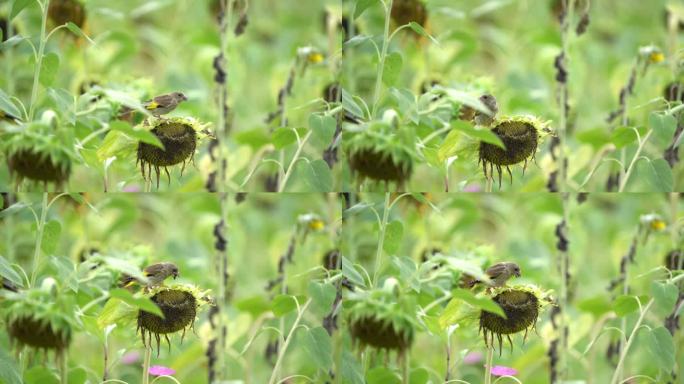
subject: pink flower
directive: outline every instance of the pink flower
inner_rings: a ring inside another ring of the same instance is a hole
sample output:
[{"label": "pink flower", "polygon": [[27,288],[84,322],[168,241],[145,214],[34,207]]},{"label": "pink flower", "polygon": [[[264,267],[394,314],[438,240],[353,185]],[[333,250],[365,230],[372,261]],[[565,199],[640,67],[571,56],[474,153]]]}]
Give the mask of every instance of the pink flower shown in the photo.
[{"label": "pink flower", "polygon": [[463,192],[467,192],[474,193],[482,192],[482,189],[480,185],[476,184],[468,184],[463,190]]},{"label": "pink flower", "polygon": [[497,366],[499,365],[492,367],[491,372],[492,375],[497,376],[513,376],[518,374],[518,371],[512,368],[503,366]]},{"label": "pink flower", "polygon": [[166,367],[158,365],[154,365],[149,368],[149,374],[155,376],[170,376],[175,374],[176,372],[175,370],[168,367]]},{"label": "pink flower", "polygon": [[474,352],[470,352],[464,357],[463,362],[468,365],[471,365],[476,364],[482,361],[484,356],[482,352],[476,351],[472,351]]},{"label": "pink flower", "polygon": [[122,356],[121,361],[122,363],[126,365],[130,365],[136,363],[140,360],[141,355],[139,351],[130,351]]}]

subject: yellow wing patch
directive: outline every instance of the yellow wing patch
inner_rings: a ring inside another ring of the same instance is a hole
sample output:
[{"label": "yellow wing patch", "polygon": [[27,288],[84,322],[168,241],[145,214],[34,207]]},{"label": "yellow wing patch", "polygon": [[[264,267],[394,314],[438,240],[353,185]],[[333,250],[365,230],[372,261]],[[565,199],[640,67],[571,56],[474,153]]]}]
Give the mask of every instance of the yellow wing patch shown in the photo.
[{"label": "yellow wing patch", "polygon": [[150,103],[145,106],[145,108],[149,110],[153,110],[157,108],[158,108],[159,104],[155,101],[151,101]]}]

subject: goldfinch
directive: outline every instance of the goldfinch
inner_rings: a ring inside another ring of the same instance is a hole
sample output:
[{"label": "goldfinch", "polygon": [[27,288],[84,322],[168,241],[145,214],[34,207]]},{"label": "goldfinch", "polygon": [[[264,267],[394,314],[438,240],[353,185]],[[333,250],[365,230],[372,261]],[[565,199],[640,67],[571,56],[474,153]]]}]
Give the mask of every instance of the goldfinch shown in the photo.
[{"label": "goldfinch", "polygon": [[[178,267],[174,263],[168,262],[160,262],[147,266],[143,271],[144,275],[148,280],[146,288],[151,288],[157,286],[162,285],[165,279],[172,275],[175,280],[178,277],[179,273]],[[119,287],[124,288],[131,287],[136,284],[140,284],[142,282],[131,276],[125,275],[120,278]]]}]

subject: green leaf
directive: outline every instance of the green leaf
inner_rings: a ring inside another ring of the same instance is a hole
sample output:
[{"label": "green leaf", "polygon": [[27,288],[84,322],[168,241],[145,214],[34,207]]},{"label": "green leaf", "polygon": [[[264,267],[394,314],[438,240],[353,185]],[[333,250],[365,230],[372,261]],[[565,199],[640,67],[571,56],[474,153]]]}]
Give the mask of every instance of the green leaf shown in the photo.
[{"label": "green leaf", "polygon": [[35,0],[15,0],[10,11],[9,16],[8,22],[10,22],[25,8],[30,4],[35,2]]},{"label": "green leaf", "polygon": [[465,121],[459,120],[455,120],[451,125],[452,129],[465,133],[469,136],[479,140],[499,147],[505,150],[505,146],[501,139],[493,132],[487,128],[475,127],[471,124]]},{"label": "green leaf", "polygon": [[355,19],[359,17],[364,11],[373,5],[380,2],[378,1],[380,0],[357,0],[354,10],[354,14],[353,19]]},{"label": "green leaf", "polygon": [[78,367],[77,368],[73,368],[69,371],[68,376],[68,380],[67,380],[69,384],[83,384],[85,383],[87,378],[87,374],[84,368]]},{"label": "green leaf", "polygon": [[271,309],[276,317],[281,317],[296,309],[297,307],[297,301],[301,307],[306,298],[303,296],[296,296],[281,294],[276,296],[273,300],[271,304]]},{"label": "green leaf", "polygon": [[1,256],[0,257],[0,276],[7,279],[14,284],[20,287],[24,287],[23,281],[19,274],[14,270],[8,260]]},{"label": "green leaf", "polygon": [[292,129],[288,128],[277,128],[273,133],[272,142],[275,148],[279,150],[284,148],[290,145],[295,142],[297,137],[295,133]]},{"label": "green leaf", "polygon": [[262,147],[267,144],[271,143],[271,138],[269,138],[262,128],[256,128],[237,132],[234,136],[237,143],[244,145],[248,145],[254,149],[258,149]]},{"label": "green leaf", "polygon": [[337,121],[334,117],[315,114],[309,116],[309,126],[312,131],[312,135],[311,139],[313,144],[320,149],[326,149],[331,143],[336,129]]},{"label": "green leaf", "polygon": [[84,33],[75,23],[71,22],[67,22],[66,27],[73,33],[77,36],[82,37],[89,41],[89,43],[94,44],[95,44],[93,40]]},{"label": "green leaf", "polygon": [[22,116],[19,110],[11,100],[8,94],[7,94],[0,88],[0,108],[6,113],[18,118]]},{"label": "green leaf", "polygon": [[611,306],[611,302],[604,295],[600,295],[595,297],[586,299],[579,302],[578,301],[577,308],[584,312],[588,312],[592,314],[596,317],[599,317],[610,310]]},{"label": "green leaf", "polygon": [[363,287],[367,286],[366,285],[362,276],[356,269],[352,262],[347,259],[342,255],[342,273],[344,277],[345,277],[354,284]]},{"label": "green leaf", "polygon": [[305,174],[307,183],[315,192],[328,192],[332,191],[333,181],[332,173],[327,163],[322,158],[309,162]]},{"label": "green leaf", "polygon": [[669,373],[673,368],[675,364],[675,350],[673,338],[669,331],[661,326],[651,330],[649,333],[648,343],[648,347],[653,357],[651,361],[656,363],[660,368]]},{"label": "green leaf", "polygon": [[367,384],[401,384],[401,380],[398,374],[394,373],[391,369],[381,366],[377,366],[367,372],[366,378],[367,380]]},{"label": "green leaf", "polygon": [[51,52],[44,55],[42,65],[41,71],[39,77],[40,83],[46,87],[50,87],[53,83],[57,75],[58,70],[60,61],[58,56],[55,52]]},{"label": "green leaf", "polygon": [[364,113],[360,106],[355,102],[353,98],[346,90],[342,89],[342,103],[343,109],[351,114],[360,118],[364,118]]},{"label": "green leaf", "polygon": [[61,226],[60,221],[52,220],[44,224],[43,233],[41,244],[41,248],[45,254],[50,255],[54,253],[56,249],[59,239],[61,232]]},{"label": "green leaf", "polygon": [[363,376],[363,370],[361,364],[357,361],[356,356],[346,349],[343,349],[342,354],[340,372],[341,370],[342,383],[347,384],[366,384]]},{"label": "green leaf", "polygon": [[409,383],[412,384],[427,384],[429,380],[429,372],[424,368],[415,368],[417,369],[413,369],[410,373],[410,378]]},{"label": "green leaf", "polygon": [[490,298],[483,296],[478,297],[470,291],[462,289],[456,289],[452,291],[452,298],[442,313],[439,317],[439,323],[443,329],[444,328],[457,323],[464,315],[466,309],[463,305],[463,302],[484,311],[490,312],[505,318],[506,316],[501,307]]},{"label": "green leaf", "polygon": [[385,85],[389,87],[393,86],[397,81],[403,65],[403,60],[401,54],[397,52],[392,52],[386,56],[385,60],[383,73],[382,80]]},{"label": "green leaf", "polygon": [[319,326],[314,328],[300,330],[300,335],[303,348],[306,352],[311,360],[315,363],[317,368],[326,372],[331,368],[333,363],[332,352],[332,344],[330,336],[325,329]]},{"label": "green leaf", "polygon": [[59,384],[59,380],[57,376],[53,373],[46,366],[38,365],[31,368],[24,373],[25,384]]},{"label": "green leaf", "polygon": [[428,38],[434,43],[438,45],[439,45],[438,41],[432,36],[428,33],[425,30],[419,23],[413,21],[409,23],[409,26],[413,31],[422,36]]},{"label": "green leaf", "polygon": [[28,206],[26,203],[22,202],[18,202],[11,205],[7,208],[3,210],[0,211],[0,219],[11,215],[19,211]]},{"label": "green leaf", "polygon": [[611,140],[617,149],[620,149],[624,147],[637,141],[637,136],[635,130],[631,127],[617,127],[613,132],[611,136]]},{"label": "green leaf", "polygon": [[636,311],[639,309],[639,304],[636,297],[632,295],[619,295],[615,300],[613,304],[613,310],[618,317],[623,317]]},{"label": "green leaf", "polygon": [[331,311],[333,303],[337,294],[336,288],[330,283],[324,283],[313,281],[311,281],[308,286],[308,290],[307,291],[313,302],[313,307],[322,313],[328,313]]},{"label": "green leaf", "polygon": [[651,284],[651,293],[655,302],[654,310],[658,313],[667,316],[674,310],[677,300],[678,294],[678,290],[677,286],[669,282],[662,283],[654,280]]},{"label": "green leaf", "polygon": [[258,295],[250,298],[243,299],[235,303],[236,308],[241,311],[247,312],[251,314],[253,318],[256,318],[263,313],[268,311],[271,309],[271,305],[262,295]]},{"label": "green leaf", "polygon": [[643,159],[637,163],[637,173],[644,177],[649,187],[648,192],[669,192],[673,191],[673,174],[668,162],[664,159],[659,159],[653,160],[647,159]]},{"label": "green leaf", "polygon": [[8,350],[4,348],[0,348],[0,383],[7,384],[22,384],[22,380],[17,364],[13,358],[8,354]]},{"label": "green leaf", "polygon": [[480,309],[500,316],[505,318],[506,316],[501,307],[495,302],[490,298],[485,296],[479,297],[474,294],[471,291],[463,289],[456,289],[452,291],[453,299],[458,299],[462,300],[471,305]]},{"label": "green leaf", "polygon": [[649,127],[654,131],[654,137],[660,146],[665,147],[671,143],[675,132],[677,123],[675,117],[669,114],[664,114],[656,112],[652,112],[649,116]]},{"label": "green leaf", "polygon": [[119,288],[115,288],[109,292],[110,297],[118,299],[128,304],[146,312],[156,315],[163,318],[164,316],[159,306],[150,299],[148,297],[135,295],[135,296],[127,290]]},{"label": "green leaf", "polygon": [[395,220],[387,224],[385,231],[384,239],[383,248],[386,253],[390,255],[394,255],[398,251],[403,235],[403,225],[401,221]]},{"label": "green leaf", "polygon": [[151,145],[155,146],[164,150],[164,146],[157,136],[150,131],[146,130],[142,128],[134,128],[126,122],[122,121],[113,121],[110,125],[110,130],[121,132],[132,138]]}]

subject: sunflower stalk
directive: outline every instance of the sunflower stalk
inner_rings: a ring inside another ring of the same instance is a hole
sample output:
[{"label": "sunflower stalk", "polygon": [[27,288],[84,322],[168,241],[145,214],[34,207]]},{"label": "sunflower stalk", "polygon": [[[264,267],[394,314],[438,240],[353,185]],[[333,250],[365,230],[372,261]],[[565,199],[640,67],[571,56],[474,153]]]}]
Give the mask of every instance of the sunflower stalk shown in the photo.
[{"label": "sunflower stalk", "polygon": [[292,325],[290,330],[287,336],[284,340],[282,346],[279,351],[277,360],[271,375],[269,382],[269,384],[273,384],[277,383],[280,376],[280,370],[285,354],[297,328],[298,328],[302,318],[308,307],[311,304],[312,300],[310,297],[301,308],[298,308],[298,312],[297,317]]},{"label": "sunflower stalk", "polygon": [[34,117],[38,92],[39,81],[45,47],[47,40],[46,33],[47,17],[48,19],[49,0],[45,0],[45,2],[38,2],[41,8],[42,15],[41,22],[41,30],[39,47],[35,63],[33,84],[31,94],[28,120],[32,121]]},{"label": "sunflower stalk", "polygon": [[48,208],[48,193],[44,191],[43,195],[41,209],[41,215],[39,220],[37,224],[37,235],[35,247],[34,252],[33,269],[31,275],[31,287],[35,286],[38,271],[40,263],[40,257],[41,253],[42,241],[45,225]]},{"label": "sunflower stalk", "polygon": [[376,114],[382,88],[382,80],[389,43],[389,33],[391,16],[391,12],[393,4],[393,0],[383,0],[384,12],[384,24],[383,43],[379,59],[376,81],[373,100],[372,115],[375,116]]},{"label": "sunflower stalk", "polygon": [[373,277],[373,286],[375,287],[377,284],[379,272],[382,264],[382,257],[384,242],[390,208],[390,193],[386,191],[385,195],[383,215],[382,221],[380,223],[380,230],[378,244],[376,251],[376,256],[375,267]]}]

